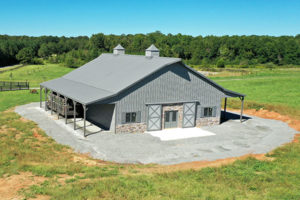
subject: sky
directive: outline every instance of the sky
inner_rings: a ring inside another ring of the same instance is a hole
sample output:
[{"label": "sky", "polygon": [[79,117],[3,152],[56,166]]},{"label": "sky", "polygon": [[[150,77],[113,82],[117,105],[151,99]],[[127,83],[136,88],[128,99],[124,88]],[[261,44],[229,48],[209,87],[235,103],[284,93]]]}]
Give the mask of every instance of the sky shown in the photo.
[{"label": "sky", "polygon": [[20,0],[0,0],[0,34],[39,36],[44,35],[67,36],[80,36],[78,35],[90,36],[95,33],[114,34],[125,34],[148,33],[156,31],[160,31],[166,34],[176,34],[180,33],[194,36],[203,35],[201,36],[212,35],[220,36],[225,35],[270,35],[274,36],[285,35],[295,35],[300,34],[300,0],[199,0],[111,0]]}]

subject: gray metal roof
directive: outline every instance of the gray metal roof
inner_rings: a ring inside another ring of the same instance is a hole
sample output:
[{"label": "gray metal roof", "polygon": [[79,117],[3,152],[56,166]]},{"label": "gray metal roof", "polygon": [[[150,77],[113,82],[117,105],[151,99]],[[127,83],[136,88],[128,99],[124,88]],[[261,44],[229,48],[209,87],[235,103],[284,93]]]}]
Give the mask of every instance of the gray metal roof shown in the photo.
[{"label": "gray metal roof", "polygon": [[52,80],[42,83],[41,86],[45,87],[53,91],[63,95],[76,101],[83,104],[88,104],[86,103],[92,102],[96,100],[105,98],[105,97],[113,95],[113,93],[102,89],[94,87],[81,83],[63,78],[58,78],[53,80]]},{"label": "gray metal roof", "polygon": [[224,93],[226,96],[227,97],[244,97],[247,95],[243,94],[233,91],[226,89],[224,89]]},{"label": "gray metal roof", "polygon": [[79,68],[67,74],[61,78],[56,79],[42,83],[41,86],[46,87],[75,100],[83,104],[89,104],[116,94],[132,85],[138,81],[160,69],[165,66],[182,61],[178,58],[158,57],[152,57],[150,58],[145,56],[131,55],[102,54],[102,55]]}]

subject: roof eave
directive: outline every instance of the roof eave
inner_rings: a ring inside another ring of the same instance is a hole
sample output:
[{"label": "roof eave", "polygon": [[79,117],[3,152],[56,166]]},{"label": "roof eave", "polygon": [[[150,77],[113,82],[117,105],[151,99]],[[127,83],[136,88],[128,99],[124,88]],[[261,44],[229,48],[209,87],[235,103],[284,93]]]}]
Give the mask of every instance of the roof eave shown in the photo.
[{"label": "roof eave", "polygon": [[67,95],[62,93],[63,92],[59,92],[51,87],[43,85],[43,83],[46,83],[44,82],[39,84],[41,85],[40,86],[50,89],[58,94],[60,94],[64,96],[77,102],[84,105],[88,105],[90,103],[88,102],[81,102],[83,101],[76,99],[78,98],[71,97]]}]

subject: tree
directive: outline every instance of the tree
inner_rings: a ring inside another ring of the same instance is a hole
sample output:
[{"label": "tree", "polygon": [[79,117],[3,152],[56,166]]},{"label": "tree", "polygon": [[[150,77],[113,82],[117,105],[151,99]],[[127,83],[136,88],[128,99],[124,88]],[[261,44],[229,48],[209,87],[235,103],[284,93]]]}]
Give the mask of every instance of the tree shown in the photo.
[{"label": "tree", "polygon": [[21,49],[16,56],[17,59],[22,63],[30,63],[32,62],[35,55],[35,53],[32,48],[28,47]]},{"label": "tree", "polygon": [[[232,64],[237,65],[246,61],[249,64],[240,66],[246,66],[254,64],[263,64],[271,62],[276,65],[295,64],[300,65],[300,35],[294,36],[282,36],[278,37],[268,36],[223,36],[219,37],[215,36],[199,36],[195,37],[187,35],[177,34],[163,34],[159,31],[147,34],[109,35],[105,35],[102,33],[92,35],[90,38],[85,36],[73,37],[64,37],[43,36],[39,37],[17,36],[0,35],[0,66],[5,66],[15,64],[22,62],[26,63],[33,62],[33,58],[37,55],[42,58],[46,58],[51,62],[66,62],[78,65],[89,61],[98,56],[103,52],[112,52],[112,49],[119,43],[126,48],[126,53],[144,55],[146,49],[153,43],[159,48],[161,56],[172,57],[179,57],[188,63],[209,65],[214,64],[222,59],[226,64]],[[68,58],[66,58],[65,54],[68,54]]]},{"label": "tree", "polygon": [[47,57],[51,55],[50,49],[48,48],[47,44],[42,44],[39,50],[38,51],[38,56],[43,58]]},{"label": "tree", "polygon": [[65,63],[67,67],[75,67],[76,66],[75,59],[76,58],[74,58],[69,55],[67,55],[65,59]]},{"label": "tree", "polygon": [[105,37],[103,33],[98,33],[100,34],[95,34],[91,36],[90,40],[90,44],[92,48],[100,49],[104,49],[105,47],[104,43],[105,41]]}]

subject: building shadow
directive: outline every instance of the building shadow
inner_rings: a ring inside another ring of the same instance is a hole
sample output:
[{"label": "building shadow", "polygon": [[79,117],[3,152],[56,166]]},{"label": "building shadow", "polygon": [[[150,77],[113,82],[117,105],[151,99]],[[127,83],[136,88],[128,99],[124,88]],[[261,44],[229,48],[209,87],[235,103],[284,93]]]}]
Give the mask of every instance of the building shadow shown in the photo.
[{"label": "building shadow", "polygon": [[91,131],[87,131],[85,135],[86,137],[89,136],[99,133],[103,132],[101,129],[100,131],[96,131],[92,132]]},{"label": "building shadow", "polygon": [[[221,123],[225,122],[229,120],[240,120],[240,114],[227,111],[226,110],[226,115],[223,114],[225,114],[224,111],[221,111]],[[242,117],[242,122],[246,121],[250,119],[251,119],[251,117],[245,116]]]}]

